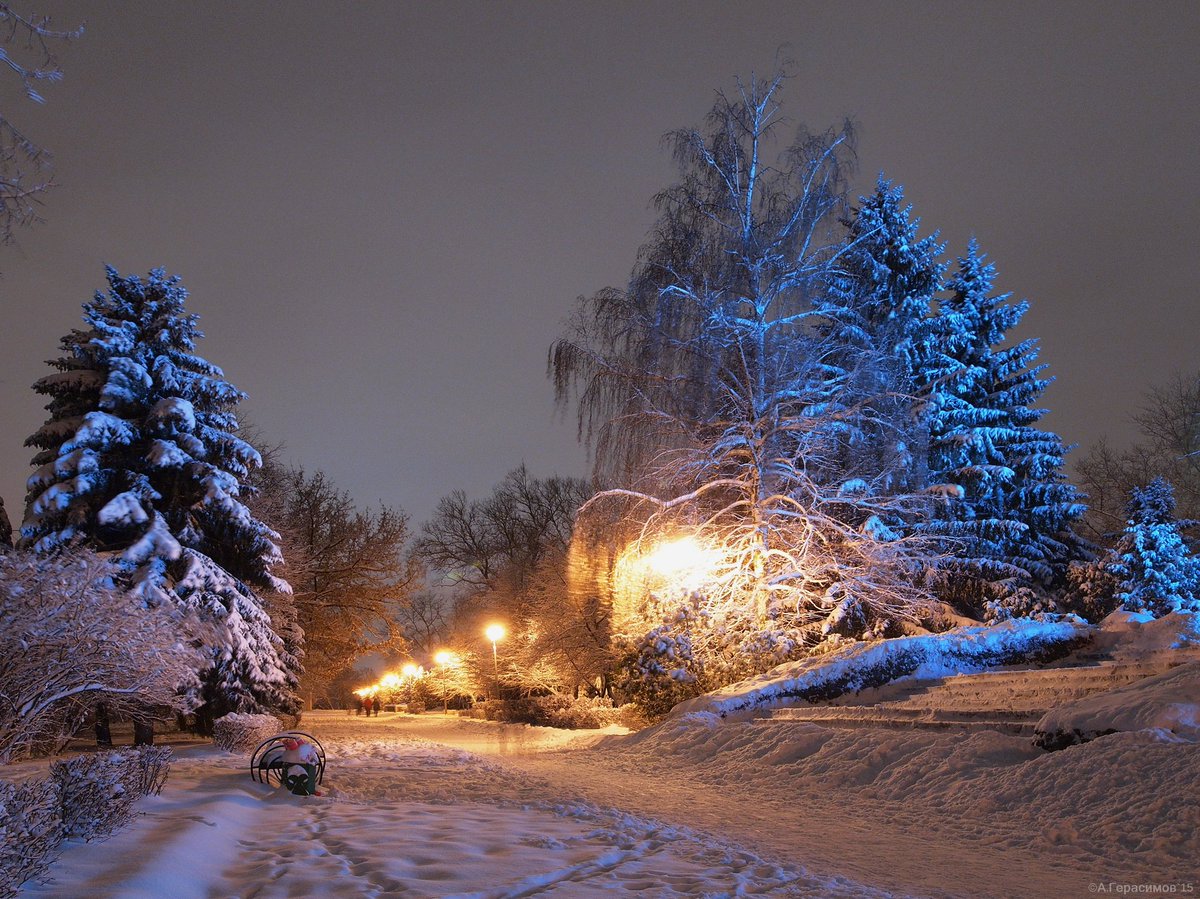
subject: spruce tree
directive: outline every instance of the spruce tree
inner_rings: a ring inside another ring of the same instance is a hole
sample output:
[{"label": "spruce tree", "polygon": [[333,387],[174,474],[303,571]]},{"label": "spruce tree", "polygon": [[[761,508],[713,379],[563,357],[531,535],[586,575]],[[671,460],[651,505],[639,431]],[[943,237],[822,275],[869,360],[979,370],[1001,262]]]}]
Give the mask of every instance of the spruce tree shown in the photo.
[{"label": "spruce tree", "polygon": [[[891,461],[892,479],[877,487],[890,494],[917,491],[925,488],[927,371],[934,353],[930,308],[944,272],[937,235],[918,237],[920,220],[911,216],[911,206],[904,204],[903,188],[880,175],[873,193],[861,199],[846,224],[846,242],[828,292],[813,303],[830,324],[824,327],[837,349],[827,360],[836,380],[842,380],[865,353],[885,362],[870,367],[871,383],[855,385],[855,390],[866,397],[847,431],[846,448],[839,465],[868,454]],[[911,506],[906,516],[891,515],[888,524],[898,533],[908,532],[921,513]]]},{"label": "spruce tree", "polygon": [[49,398],[47,422],[25,442],[39,449],[32,462],[38,468],[28,483],[27,508],[21,535],[25,545],[44,553],[79,541],[116,555],[130,590],[149,606],[172,601],[219,625],[203,693],[211,715],[230,710],[293,709],[296,659],[285,650],[256,591],[288,591],[290,587],[271,573],[281,560],[274,531],[253,516],[243,503],[249,471],[262,464],[258,451],[237,436],[235,408],[244,395],[228,382],[220,369],[195,354],[197,316],[185,312],[186,289],[159,268],[144,281],[108,268],[108,292],[99,292],[84,307],[85,330],[74,330],[61,341],[62,356],[48,363],[58,371],[38,381],[33,389]]},{"label": "spruce tree", "polygon": [[1072,531],[1072,523],[1085,511],[1080,496],[1061,474],[1066,450],[1058,435],[1035,427],[1044,411],[1032,407],[1051,380],[1041,376],[1046,366],[1036,364],[1036,340],[1027,340],[1005,347],[1007,336],[1028,309],[1028,302],[1010,303],[1008,294],[993,295],[994,269],[973,240],[958,265],[933,323],[937,356],[929,361],[929,482],[947,488],[924,532],[942,539],[948,556],[942,567],[948,575],[952,594],[965,590],[981,604],[992,603],[991,613],[1003,616],[1013,605],[1014,591],[1053,584],[1061,577],[1068,562],[1084,554],[1082,542]]},{"label": "spruce tree", "polygon": [[1127,611],[1149,612],[1157,617],[1174,612],[1200,612],[1200,560],[1190,552],[1180,530],[1187,523],[1174,518],[1175,501],[1173,488],[1169,482],[1159,476],[1143,488],[1133,488],[1127,508],[1127,522],[1107,567],[1119,582],[1116,597]]}]

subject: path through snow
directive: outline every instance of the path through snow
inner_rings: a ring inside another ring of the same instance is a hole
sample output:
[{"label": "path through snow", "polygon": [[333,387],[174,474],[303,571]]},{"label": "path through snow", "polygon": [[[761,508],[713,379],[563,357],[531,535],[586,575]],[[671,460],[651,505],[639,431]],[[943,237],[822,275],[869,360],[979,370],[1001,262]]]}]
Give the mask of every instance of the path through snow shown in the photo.
[{"label": "path through snow", "polygon": [[585,897],[626,893],[638,896],[1084,896],[1094,883],[1200,883],[1196,783],[1200,783],[1200,745],[1153,732],[1115,735],[1047,756],[1022,739],[985,731],[966,735],[827,729],[801,722],[676,721],[637,735],[606,737],[429,715],[364,718],[317,712],[303,722],[325,745],[329,759],[325,796],[300,799],[251,781],[242,758],[207,746],[180,751],[164,794],[141,802],[145,815],[106,843],[69,844],[49,884],[26,886],[28,896],[168,897],[527,896]]}]

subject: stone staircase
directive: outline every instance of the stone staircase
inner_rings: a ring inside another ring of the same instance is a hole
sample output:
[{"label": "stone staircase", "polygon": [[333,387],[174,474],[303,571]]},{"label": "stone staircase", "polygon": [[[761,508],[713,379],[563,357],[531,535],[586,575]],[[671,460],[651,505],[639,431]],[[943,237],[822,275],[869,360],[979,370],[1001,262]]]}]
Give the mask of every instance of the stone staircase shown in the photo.
[{"label": "stone staircase", "polygon": [[804,721],[833,727],[854,728],[860,727],[950,729],[958,728],[991,729],[1018,735],[1033,735],[1036,723],[1048,709],[1168,671],[1172,664],[1165,661],[1119,661],[1077,657],[1072,664],[1040,668],[1005,668],[938,678],[901,680],[880,688],[846,695],[827,703],[796,705],[772,710],[762,723]]}]

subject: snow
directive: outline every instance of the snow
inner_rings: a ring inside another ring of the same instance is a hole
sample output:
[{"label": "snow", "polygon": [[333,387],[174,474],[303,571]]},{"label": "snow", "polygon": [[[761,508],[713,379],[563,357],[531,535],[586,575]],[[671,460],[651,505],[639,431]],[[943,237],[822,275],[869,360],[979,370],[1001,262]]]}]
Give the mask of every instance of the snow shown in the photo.
[{"label": "snow", "polygon": [[908,675],[931,677],[985,669],[1022,653],[1034,652],[1041,647],[1078,640],[1090,635],[1093,628],[1078,620],[1046,621],[1011,619],[996,625],[959,627],[940,634],[924,634],[866,643],[855,643],[842,650],[781,665],[764,674],[682,703],[674,708],[672,715],[714,714],[722,716],[780,705],[798,697],[826,694],[823,698],[875,686],[883,680]]},{"label": "snow", "polygon": [[557,731],[440,715],[359,717],[342,712],[309,712],[300,726],[320,738],[329,758],[322,796],[300,798],[252,781],[245,757],[205,745],[179,749],[164,793],[141,801],[143,817],[102,844],[68,843],[47,884],[27,884],[24,896],[206,897],[215,895],[332,896],[588,897],[628,892],[650,897],[767,895],[821,897],[1079,895],[1093,882],[1195,882],[1200,876],[1194,786],[1200,776],[1200,744],[1153,730],[1109,736],[1056,753],[1042,753],[1024,739],[985,730],[964,734],[826,729],[809,723],[676,718],[636,734]]},{"label": "snow", "polygon": [[116,495],[101,508],[97,515],[97,521],[102,525],[116,525],[129,526],[147,521],[148,517],[138,497],[134,493],[126,491]]},{"label": "snow", "polygon": [[1179,666],[1158,676],[1150,677],[1093,697],[1089,697],[1052,709],[1038,722],[1037,731],[1047,733],[1075,733],[1086,739],[1114,731],[1133,731],[1157,729],[1195,741],[1200,740],[1200,660]]}]

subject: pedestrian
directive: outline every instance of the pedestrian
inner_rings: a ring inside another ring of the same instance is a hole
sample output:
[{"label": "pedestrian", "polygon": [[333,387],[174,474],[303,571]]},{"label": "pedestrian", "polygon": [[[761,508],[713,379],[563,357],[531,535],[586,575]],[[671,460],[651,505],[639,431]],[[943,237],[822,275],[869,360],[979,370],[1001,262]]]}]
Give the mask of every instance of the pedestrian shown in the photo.
[{"label": "pedestrian", "polygon": [[367,717],[371,716],[373,702],[371,696],[366,696],[363,700],[364,713]]},{"label": "pedestrian", "polygon": [[283,741],[284,752],[281,757],[284,768],[283,784],[294,795],[322,795],[317,789],[317,772],[320,761],[319,754],[313,745],[300,738],[288,738]]}]

